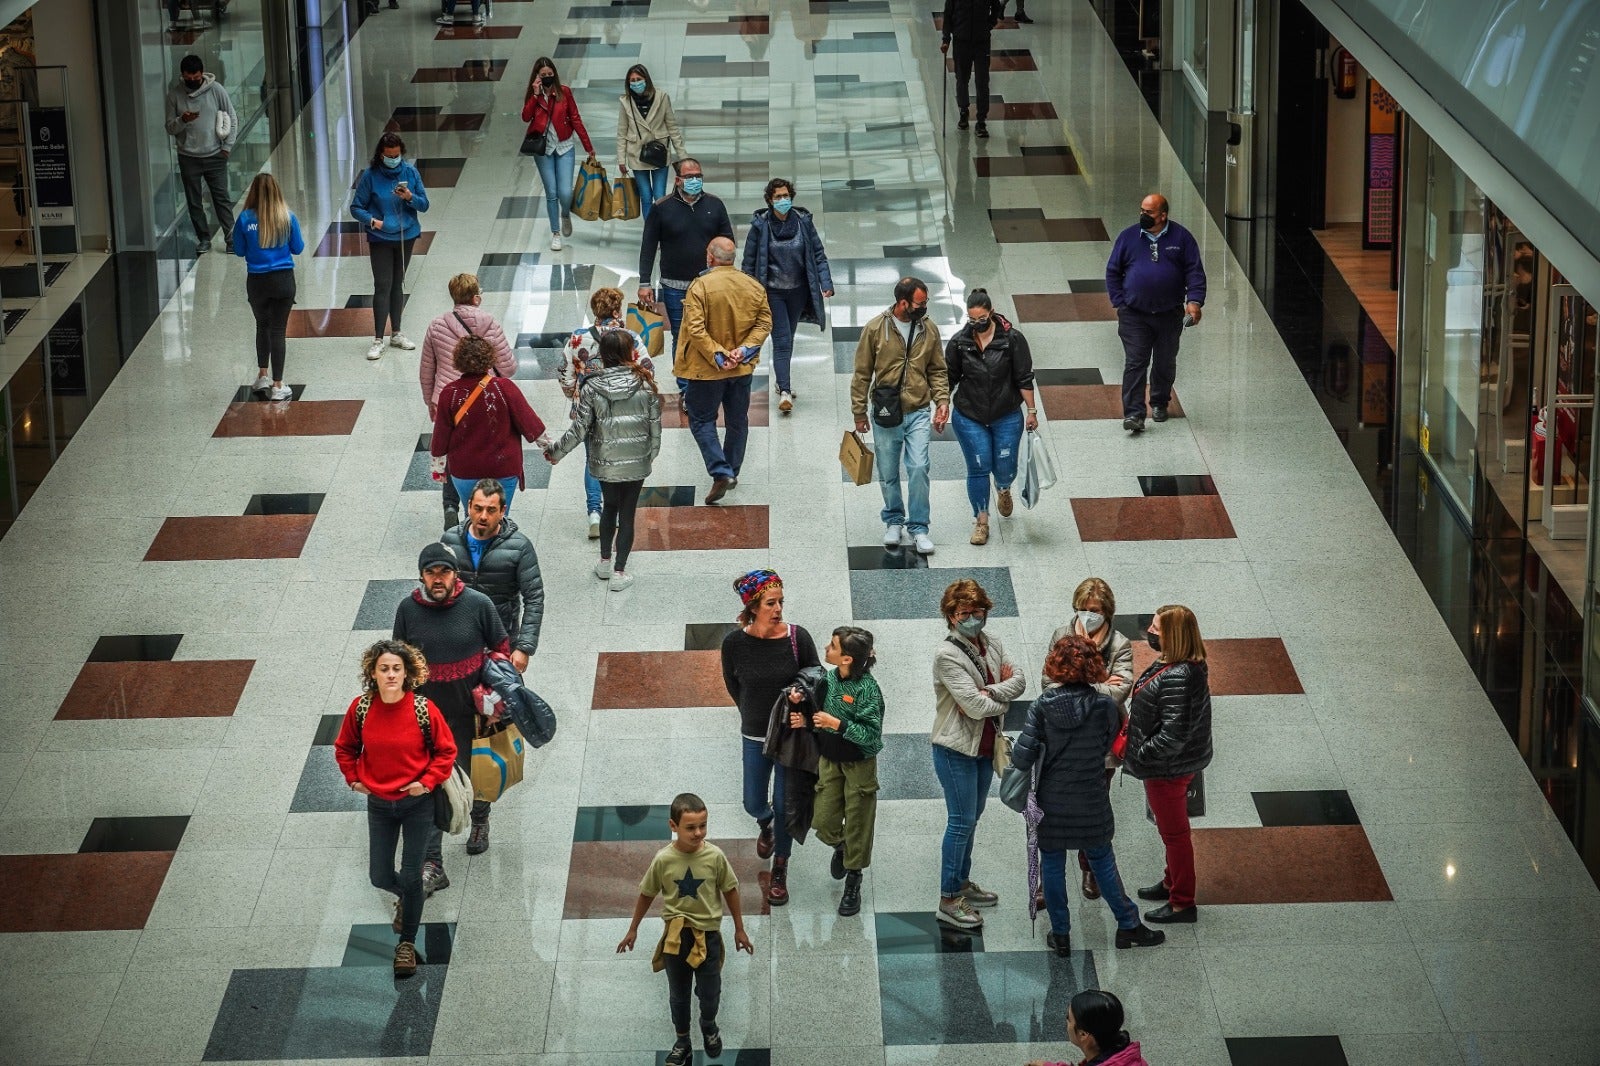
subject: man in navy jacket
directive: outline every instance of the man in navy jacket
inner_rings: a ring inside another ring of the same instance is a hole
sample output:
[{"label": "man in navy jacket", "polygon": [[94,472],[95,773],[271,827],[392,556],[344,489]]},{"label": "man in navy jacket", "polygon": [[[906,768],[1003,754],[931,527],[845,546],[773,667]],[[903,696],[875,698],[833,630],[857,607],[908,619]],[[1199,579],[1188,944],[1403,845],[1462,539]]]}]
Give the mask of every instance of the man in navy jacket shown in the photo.
[{"label": "man in navy jacket", "polygon": [[1136,435],[1144,430],[1146,381],[1149,377],[1149,400],[1155,422],[1165,422],[1176,370],[1176,357],[1186,316],[1192,324],[1199,322],[1206,295],[1206,279],[1197,242],[1190,231],[1168,218],[1168,200],[1160,194],[1149,194],[1142,201],[1138,223],[1119,233],[1106,266],[1107,293],[1118,314],[1118,334],[1126,350],[1123,384],[1124,429]]}]

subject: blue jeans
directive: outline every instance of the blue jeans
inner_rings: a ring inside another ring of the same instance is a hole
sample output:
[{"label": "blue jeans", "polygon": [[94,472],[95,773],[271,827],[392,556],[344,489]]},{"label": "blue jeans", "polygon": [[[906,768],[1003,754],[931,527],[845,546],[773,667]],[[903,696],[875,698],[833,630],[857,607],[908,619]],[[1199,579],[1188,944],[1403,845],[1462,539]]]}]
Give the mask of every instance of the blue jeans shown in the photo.
[{"label": "blue jeans", "polygon": [[[466,479],[451,476],[451,479],[461,500],[471,502],[473,489],[479,479]],[[505,495],[504,502],[508,512],[519,480],[516,476],[496,479],[504,489]]]},{"label": "blue jeans", "polygon": [[778,391],[792,391],[790,369],[795,334],[809,299],[809,292],[805,289],[768,289],[767,298],[772,320],[771,338],[773,367]]},{"label": "blue jeans", "polygon": [[[1138,908],[1129,898],[1122,884],[1112,845],[1108,843],[1099,847],[1082,849],[1081,854],[1087,859],[1105,900],[1112,910],[1121,929],[1135,929],[1140,923]],[[1040,850],[1041,885],[1050,919],[1051,931],[1058,936],[1067,935],[1071,929],[1066,884],[1066,851],[1048,851]]]},{"label": "blue jeans", "polygon": [[[707,472],[715,479],[737,477],[744,457],[747,441],[752,374],[733,377],[707,380],[689,380],[683,395],[684,408],[688,417],[690,431],[700,449]],[[719,441],[717,423],[719,406],[725,423],[725,439]]]},{"label": "blue jeans", "polygon": [[555,156],[544,154],[533,157],[545,190],[549,221],[553,235],[560,232],[562,215],[570,214],[573,197],[576,153],[575,149]]},{"label": "blue jeans", "polygon": [[996,489],[1009,490],[1017,475],[1019,448],[1024,421],[1020,408],[986,425],[963,415],[958,409],[952,409],[952,423],[967,464],[966,485],[974,516],[988,510],[991,473]]},{"label": "blue jeans", "polygon": [[585,448],[586,459],[583,476],[585,489],[586,509],[589,514],[595,514],[600,512],[602,508],[602,496],[600,482],[589,470],[587,463],[588,449],[587,442]]},{"label": "blue jeans", "polygon": [[763,753],[763,742],[743,737],[743,801],[746,812],[760,823],[772,822],[775,836],[775,857],[789,858],[792,848],[792,839],[785,825],[784,795],[786,780],[786,771],[783,765],[767,758]]},{"label": "blue jeans", "polygon": [[944,898],[954,898],[969,879],[976,824],[984,810],[993,776],[992,758],[988,756],[968,756],[935,743],[932,747],[933,766],[942,788],[947,809],[947,825],[942,845],[941,894]]},{"label": "blue jeans", "polygon": [[[684,298],[686,290],[663,286],[657,290],[660,300],[664,306],[669,327],[672,333],[672,357],[675,364],[683,315]],[[674,377],[680,393],[687,393],[687,379]]]},{"label": "blue jeans", "polygon": [[[884,502],[881,519],[885,525],[904,525],[911,534],[927,533],[929,528],[931,405],[918,410],[905,412],[901,425],[890,429],[872,423],[876,470]],[[909,515],[902,494],[900,478],[902,450],[909,493]]]},{"label": "blue jeans", "polygon": [[640,197],[641,219],[647,218],[655,200],[665,197],[668,183],[668,177],[671,172],[669,167],[651,169],[635,169],[631,172]]}]

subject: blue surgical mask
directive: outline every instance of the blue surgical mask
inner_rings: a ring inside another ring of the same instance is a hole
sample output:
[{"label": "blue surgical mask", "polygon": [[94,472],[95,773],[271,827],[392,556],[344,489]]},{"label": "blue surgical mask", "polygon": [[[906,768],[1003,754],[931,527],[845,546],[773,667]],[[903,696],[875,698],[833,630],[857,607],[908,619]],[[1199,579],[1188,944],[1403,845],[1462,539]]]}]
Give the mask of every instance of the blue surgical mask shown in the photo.
[{"label": "blue surgical mask", "polygon": [[636,94],[642,94],[646,91],[647,83],[643,81],[629,81],[629,90]]},{"label": "blue surgical mask", "polygon": [[983,630],[987,621],[985,617],[974,615],[955,623],[958,632],[969,639],[975,639]]},{"label": "blue surgical mask", "polygon": [[792,199],[787,197],[775,199],[772,203],[773,210],[780,214],[787,214],[793,205]]},{"label": "blue surgical mask", "polygon": [[394,157],[382,156],[383,164],[386,168],[391,170],[398,169],[401,165],[403,161],[403,156],[398,156]]},{"label": "blue surgical mask", "polygon": [[683,191],[690,196],[697,196],[701,194],[703,187],[703,179],[698,176],[684,179],[683,184]]}]

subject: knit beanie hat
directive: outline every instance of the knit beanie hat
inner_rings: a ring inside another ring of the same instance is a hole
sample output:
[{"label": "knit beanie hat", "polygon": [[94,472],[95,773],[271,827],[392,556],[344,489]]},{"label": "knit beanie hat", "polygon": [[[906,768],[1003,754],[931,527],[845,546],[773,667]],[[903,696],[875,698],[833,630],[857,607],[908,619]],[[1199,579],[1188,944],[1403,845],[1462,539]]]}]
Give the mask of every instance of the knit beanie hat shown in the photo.
[{"label": "knit beanie hat", "polygon": [[425,547],[420,554],[418,566],[420,572],[426,572],[430,567],[439,566],[447,566],[452,570],[460,570],[456,557],[450,547],[440,542],[435,542]]},{"label": "knit beanie hat", "polygon": [[763,590],[771,584],[782,584],[781,579],[775,571],[768,569],[757,569],[749,572],[734,581],[733,586],[741,597],[743,604],[747,607],[760,596]]}]

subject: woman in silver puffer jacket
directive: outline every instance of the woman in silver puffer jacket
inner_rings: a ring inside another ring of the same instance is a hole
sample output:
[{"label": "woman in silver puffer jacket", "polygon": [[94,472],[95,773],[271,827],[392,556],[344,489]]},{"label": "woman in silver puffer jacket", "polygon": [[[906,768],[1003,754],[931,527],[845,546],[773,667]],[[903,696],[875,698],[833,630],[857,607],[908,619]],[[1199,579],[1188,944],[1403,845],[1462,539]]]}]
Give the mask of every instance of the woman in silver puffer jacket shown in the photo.
[{"label": "woman in silver puffer jacket", "polygon": [[588,472],[601,482],[600,560],[595,569],[596,577],[609,581],[610,591],[622,591],[634,582],[625,569],[634,538],[634,517],[643,484],[661,447],[661,401],[651,372],[633,361],[632,334],[619,330],[604,334],[598,343],[603,370],[583,378],[573,419],[565,434],[545,456],[552,464],[586,441]]}]

